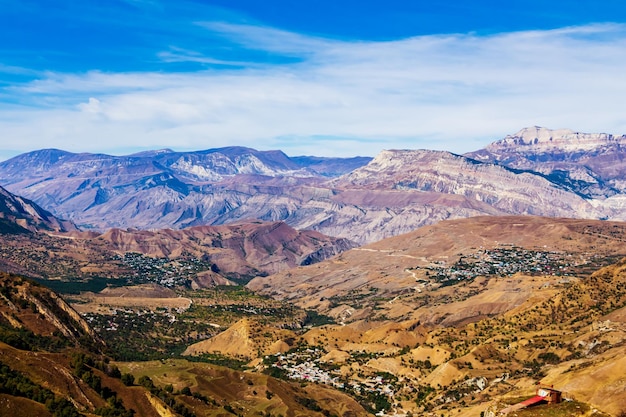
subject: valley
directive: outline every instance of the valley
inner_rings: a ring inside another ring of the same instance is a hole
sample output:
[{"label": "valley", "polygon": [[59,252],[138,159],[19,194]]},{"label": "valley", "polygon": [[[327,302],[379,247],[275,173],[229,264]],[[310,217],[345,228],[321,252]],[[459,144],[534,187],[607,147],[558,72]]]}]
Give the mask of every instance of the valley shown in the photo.
[{"label": "valley", "polygon": [[[72,290],[63,296],[107,345],[99,348],[123,374],[131,374],[143,389],[169,392],[196,415],[218,415],[222,412],[246,415],[277,415],[300,408],[302,415],[368,413],[469,416],[500,409],[522,397],[531,396],[537,380],[566,392],[587,415],[618,415],[626,403],[622,380],[626,325],[626,297],[622,258],[626,252],[622,223],[531,217],[483,217],[445,222],[347,252],[316,264],[253,279],[247,288],[232,283],[195,289],[150,280],[113,286],[98,291]],[[141,276],[156,266],[168,271],[157,257],[149,262],[135,255],[127,265],[142,265]],[[234,381],[227,389],[214,381]],[[76,239],[63,239],[72,248]],[[164,402],[163,408],[180,415]],[[320,403],[322,397],[335,403]]]},{"label": "valley", "polygon": [[[163,151],[116,157],[44,149],[0,164],[0,232],[0,415],[85,416],[405,416],[494,416],[511,409],[510,416],[623,416],[626,411],[626,229],[623,219],[620,153],[623,137],[528,128],[467,156],[435,151],[385,151],[374,158],[290,158],[282,153],[229,148],[186,153]],[[535,396],[538,386],[557,390],[565,401],[522,409],[519,403]],[[585,161],[585,174],[574,169]],[[30,200],[11,193],[22,190]]]}]

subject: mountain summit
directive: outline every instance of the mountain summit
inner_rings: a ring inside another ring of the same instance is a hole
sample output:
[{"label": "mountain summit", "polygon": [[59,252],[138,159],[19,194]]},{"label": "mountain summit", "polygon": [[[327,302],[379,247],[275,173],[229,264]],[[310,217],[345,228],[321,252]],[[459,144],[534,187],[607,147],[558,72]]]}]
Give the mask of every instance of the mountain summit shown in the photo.
[{"label": "mountain summit", "polygon": [[553,130],[546,128],[536,126],[523,129],[512,135],[508,135],[503,139],[496,141],[485,148],[490,151],[496,151],[497,149],[512,148],[519,150],[525,149],[542,150],[550,149],[564,151],[587,151],[596,149],[599,147],[616,144],[626,145],[626,136],[614,136],[610,134],[602,133],[584,133],[578,132],[568,129],[561,129]]},{"label": "mountain summit", "polygon": [[531,170],[546,175],[551,180],[586,198],[604,199],[626,193],[626,135],[619,136],[603,133],[581,133],[566,129],[554,130],[538,127],[523,129],[517,133],[495,142],[483,149],[465,155],[479,161],[493,163],[516,169]]}]

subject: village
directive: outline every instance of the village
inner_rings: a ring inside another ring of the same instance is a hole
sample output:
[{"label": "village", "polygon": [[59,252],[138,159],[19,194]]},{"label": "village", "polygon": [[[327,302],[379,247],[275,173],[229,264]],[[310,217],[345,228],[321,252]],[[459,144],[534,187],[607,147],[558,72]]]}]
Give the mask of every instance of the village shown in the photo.
[{"label": "village", "polygon": [[133,270],[133,274],[126,278],[133,283],[145,283],[152,282],[170,288],[181,286],[188,286],[191,277],[195,276],[199,272],[211,269],[212,264],[191,256],[174,260],[147,256],[139,253],[132,252],[128,252],[121,256],[117,255],[116,260],[120,261],[125,265]]},{"label": "village", "polygon": [[572,276],[580,272],[583,267],[605,263],[604,258],[596,254],[583,255],[585,254],[574,255],[567,253],[552,251],[530,250],[513,246],[504,246],[494,249],[481,249],[469,255],[462,255],[459,260],[451,266],[446,266],[444,262],[439,262],[426,268],[428,275],[443,285],[450,285],[462,280],[471,280],[479,276],[487,276],[491,275],[508,276],[519,273],[534,275]]},{"label": "village", "polygon": [[[351,394],[357,397],[366,398],[371,402],[373,411],[389,410],[394,402],[394,394],[398,389],[393,382],[398,382],[398,378],[390,374],[378,374],[370,376],[364,376],[358,380],[348,379],[342,376],[338,368],[331,361],[327,362],[321,357],[326,353],[318,347],[294,348],[289,352],[266,356],[263,362],[270,370],[270,375],[279,375],[285,378],[329,385]],[[270,368],[275,369],[273,373]]]}]

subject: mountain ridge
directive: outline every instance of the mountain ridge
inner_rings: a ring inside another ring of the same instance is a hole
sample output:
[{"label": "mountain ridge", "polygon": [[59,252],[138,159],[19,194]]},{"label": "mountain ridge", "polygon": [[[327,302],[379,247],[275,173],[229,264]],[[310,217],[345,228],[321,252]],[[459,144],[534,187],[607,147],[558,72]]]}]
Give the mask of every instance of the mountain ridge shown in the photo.
[{"label": "mountain ridge", "polygon": [[200,226],[179,230],[168,229],[155,231],[110,229],[104,233],[88,232],[9,234],[0,234],[0,270],[55,282],[73,283],[77,286],[89,287],[89,282],[106,277],[105,281],[113,286],[147,281],[163,283],[169,285],[191,285],[197,288],[207,287],[217,283],[248,282],[252,277],[273,274],[303,264],[312,264],[336,255],[357,245],[353,242],[345,239],[329,237],[314,231],[298,231],[282,222],[264,222],[257,221],[219,226]]},{"label": "mountain ridge", "polygon": [[[443,151],[420,150],[416,151],[402,150],[382,151],[371,163],[339,178],[335,183],[343,187],[347,184],[365,188],[381,186],[396,189],[416,189],[422,191],[461,195],[485,202],[495,208],[509,213],[534,214],[563,217],[568,210],[575,218],[585,213],[593,213],[596,209],[583,200],[561,190],[548,180],[526,171],[516,170],[503,166],[480,163],[466,157]],[[536,203],[541,203],[541,193],[553,202],[547,205],[557,210],[551,211],[545,207],[538,207]],[[539,195],[532,196],[533,188],[540,188]],[[564,211],[559,211],[555,205],[561,205]],[[514,200],[508,204],[507,199]]]},{"label": "mountain ridge", "polygon": [[[10,191],[34,200],[57,216],[70,219],[85,230],[105,230],[109,228],[155,229],[224,224],[243,220],[282,221],[297,229],[312,229],[324,234],[369,243],[442,220],[482,215],[505,215],[526,214],[560,217],[625,220],[626,214],[626,161],[623,135],[589,134],[535,127],[523,129],[478,151],[463,155],[431,150],[384,150],[374,158],[346,158],[288,157],[280,151],[257,151],[250,148],[232,147],[193,152],[157,151],[122,157],[66,153],[55,149],[26,154],[0,164],[0,180]],[[31,163],[34,169],[21,169]],[[360,230],[355,239],[354,229]]]}]

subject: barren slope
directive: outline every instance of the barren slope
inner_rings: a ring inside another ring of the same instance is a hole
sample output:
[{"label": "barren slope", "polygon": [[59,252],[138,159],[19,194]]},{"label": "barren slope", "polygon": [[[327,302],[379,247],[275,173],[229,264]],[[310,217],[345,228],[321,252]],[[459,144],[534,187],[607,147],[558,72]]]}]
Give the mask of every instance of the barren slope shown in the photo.
[{"label": "barren slope", "polygon": [[51,235],[35,234],[29,236],[0,234],[0,269],[36,277],[67,279],[90,279],[94,277],[127,278],[134,282],[138,280],[159,282],[168,278],[189,279],[198,287],[229,283],[228,278],[247,280],[255,276],[278,272],[302,264],[311,264],[335,255],[356,245],[352,242],[342,239],[331,238],[314,231],[297,231],[281,222],[267,223],[256,221],[216,227],[208,226],[179,230],[142,231],[113,229],[99,235],[95,233],[80,233]]},{"label": "barren slope", "polygon": [[[445,221],[432,226],[423,227],[413,232],[354,249],[322,263],[307,267],[302,267],[267,277],[256,278],[248,284],[250,288],[277,298],[289,300],[301,306],[312,308],[341,317],[347,310],[353,317],[369,316],[373,313],[367,309],[374,305],[370,300],[379,299],[387,300],[383,309],[392,311],[394,317],[406,314],[425,302],[423,298],[431,287],[441,285],[433,274],[453,266],[462,257],[487,256],[487,250],[518,248],[548,257],[550,252],[563,257],[563,263],[594,263],[597,257],[612,257],[626,254],[626,224],[586,220],[558,219],[524,216],[506,217],[483,217]],[[393,299],[399,296],[405,297],[404,313],[401,307],[393,308]],[[414,300],[406,306],[406,298]]]},{"label": "barren slope", "polygon": [[77,230],[71,222],[58,219],[50,213],[31,201],[12,194],[0,186],[0,234],[9,233],[22,233],[27,231],[58,232],[64,232]]}]

